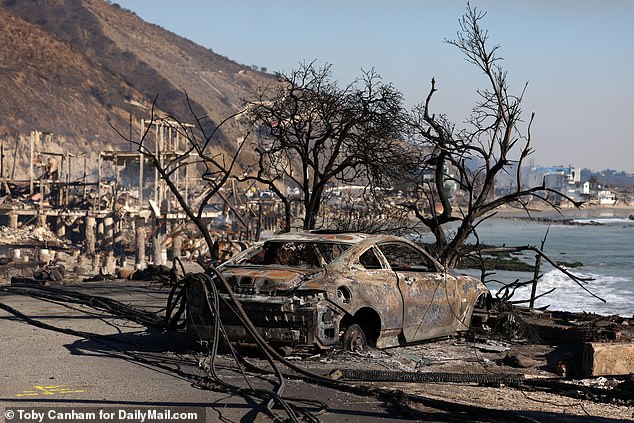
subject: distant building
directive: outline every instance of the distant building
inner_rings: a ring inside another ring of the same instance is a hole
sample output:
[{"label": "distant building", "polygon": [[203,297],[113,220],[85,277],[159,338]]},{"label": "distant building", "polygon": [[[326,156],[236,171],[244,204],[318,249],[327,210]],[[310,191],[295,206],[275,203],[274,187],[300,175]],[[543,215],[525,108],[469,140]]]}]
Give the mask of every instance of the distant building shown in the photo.
[{"label": "distant building", "polygon": [[568,196],[573,199],[577,200],[581,199],[580,187],[581,181],[581,174],[580,170],[570,165],[568,166],[561,166],[547,167],[535,166],[528,168],[522,181],[526,187],[531,187],[543,185],[547,188],[558,191]]},{"label": "distant building", "polygon": [[[597,178],[586,173],[583,177],[583,183],[581,170],[572,166],[559,166],[545,167],[532,165],[522,169],[521,176],[522,189],[544,185],[548,189],[560,192],[575,201],[582,201],[602,205],[613,205],[620,201],[627,205],[630,200],[625,190],[609,189],[599,183]],[[510,193],[517,189],[513,173],[499,177],[496,181],[498,194]],[[558,203],[561,199],[548,193],[550,200]]]},{"label": "distant building", "polygon": [[615,193],[609,190],[599,190],[597,193],[597,200],[600,205],[613,205],[617,203],[617,199]]},{"label": "distant building", "polygon": [[590,181],[587,181],[582,184],[581,185],[581,191],[580,189],[581,194],[586,196],[590,196],[591,192],[591,185]]},{"label": "distant building", "polygon": [[[458,184],[455,180],[455,174],[450,171],[450,167],[445,163],[443,165],[443,174],[444,178],[443,185],[444,190],[448,197],[451,202],[455,199],[458,188]],[[423,183],[433,183],[435,180],[435,169],[431,168],[425,168],[421,170],[421,178]]]}]

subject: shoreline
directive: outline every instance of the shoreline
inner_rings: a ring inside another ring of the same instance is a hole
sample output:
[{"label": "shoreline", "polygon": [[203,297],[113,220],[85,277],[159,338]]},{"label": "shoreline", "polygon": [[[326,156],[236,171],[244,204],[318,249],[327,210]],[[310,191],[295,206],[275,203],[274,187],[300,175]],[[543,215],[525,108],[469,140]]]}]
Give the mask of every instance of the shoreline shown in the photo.
[{"label": "shoreline", "polygon": [[628,218],[634,214],[634,206],[630,205],[601,206],[596,205],[584,206],[578,209],[573,207],[563,207],[558,210],[548,207],[532,208],[527,212],[520,208],[515,208],[506,206],[498,208],[495,212],[495,217],[512,218],[526,219],[529,220],[533,219],[540,220],[544,219],[555,220],[561,220],[581,218]]}]

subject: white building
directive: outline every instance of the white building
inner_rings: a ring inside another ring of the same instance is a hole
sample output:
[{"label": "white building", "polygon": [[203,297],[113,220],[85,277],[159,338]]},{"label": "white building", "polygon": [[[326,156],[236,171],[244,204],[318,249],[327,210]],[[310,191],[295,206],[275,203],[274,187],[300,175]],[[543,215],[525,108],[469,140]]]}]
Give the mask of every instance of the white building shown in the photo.
[{"label": "white building", "polygon": [[597,194],[598,203],[601,205],[612,205],[616,204],[617,201],[616,194],[609,190],[598,190]]}]

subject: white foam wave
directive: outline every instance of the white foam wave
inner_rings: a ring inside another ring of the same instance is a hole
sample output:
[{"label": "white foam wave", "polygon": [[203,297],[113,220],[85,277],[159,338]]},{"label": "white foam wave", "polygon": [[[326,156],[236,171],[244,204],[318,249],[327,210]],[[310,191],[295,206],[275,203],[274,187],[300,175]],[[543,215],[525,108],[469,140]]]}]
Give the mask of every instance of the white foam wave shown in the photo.
[{"label": "white foam wave", "polygon": [[[584,278],[593,278],[594,280],[580,285],[558,270],[553,270],[544,274],[537,284],[537,296],[554,288],[554,291],[535,301],[535,307],[549,306],[550,310],[560,310],[576,312],[589,312],[608,315],[617,313],[623,316],[632,316],[634,309],[630,300],[634,294],[634,279],[626,277],[608,276],[590,273],[575,272],[575,274]],[[527,286],[517,290],[511,300],[530,299],[531,286]],[[605,303],[596,297],[603,299]]]},{"label": "white foam wave", "polygon": [[583,218],[581,219],[575,219],[571,221],[578,224],[629,224],[634,225],[634,220],[627,218]]}]

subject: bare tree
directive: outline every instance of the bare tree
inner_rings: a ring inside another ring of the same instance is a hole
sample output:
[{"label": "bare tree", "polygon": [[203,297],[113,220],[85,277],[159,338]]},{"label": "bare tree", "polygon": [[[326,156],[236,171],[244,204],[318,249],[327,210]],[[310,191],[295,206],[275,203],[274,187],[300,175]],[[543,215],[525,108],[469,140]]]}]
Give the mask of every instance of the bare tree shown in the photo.
[{"label": "bare tree", "polygon": [[249,122],[262,134],[255,149],[258,160],[244,179],[254,179],[267,184],[284,202],[287,212],[285,229],[290,231],[290,208],[291,198],[286,189],[287,185],[299,188],[301,201],[304,209],[303,229],[314,229],[329,186],[335,183],[362,183],[375,186],[382,184],[391,176],[387,165],[396,162],[403,144],[400,135],[403,125],[402,96],[393,86],[384,84],[374,71],[364,72],[362,78],[341,89],[332,78],[330,64],[319,69],[313,63],[303,64],[289,75],[283,75],[278,85],[261,90],[256,101],[249,103]]},{"label": "bare tree", "polygon": [[[526,187],[522,186],[521,170],[523,161],[532,153],[530,131],[533,115],[523,131],[521,106],[526,85],[519,94],[513,94],[508,86],[507,73],[500,65],[499,45],[490,46],[488,33],[479,25],[485,14],[468,4],[466,14],[460,19],[460,29],[456,39],[445,41],[461,50],[468,62],[476,66],[486,77],[489,87],[478,91],[479,99],[466,123],[465,128],[459,130],[445,115],[431,113],[431,101],[437,90],[435,78],[431,82],[431,87],[424,102],[415,108],[412,119],[413,136],[424,153],[417,175],[419,179],[414,194],[418,200],[403,203],[436,236],[436,254],[447,266],[454,267],[460,259],[467,239],[482,221],[494,215],[496,209],[503,205],[513,204],[525,208],[529,200],[539,200],[554,208],[558,208],[555,198],[566,198],[578,206],[582,205],[560,192],[549,188],[545,185]],[[511,172],[515,172],[516,190],[496,198],[494,191],[496,176]],[[454,184],[465,197],[460,207],[449,195],[448,184]],[[450,238],[447,232],[446,223],[457,222],[457,228]]]}]

